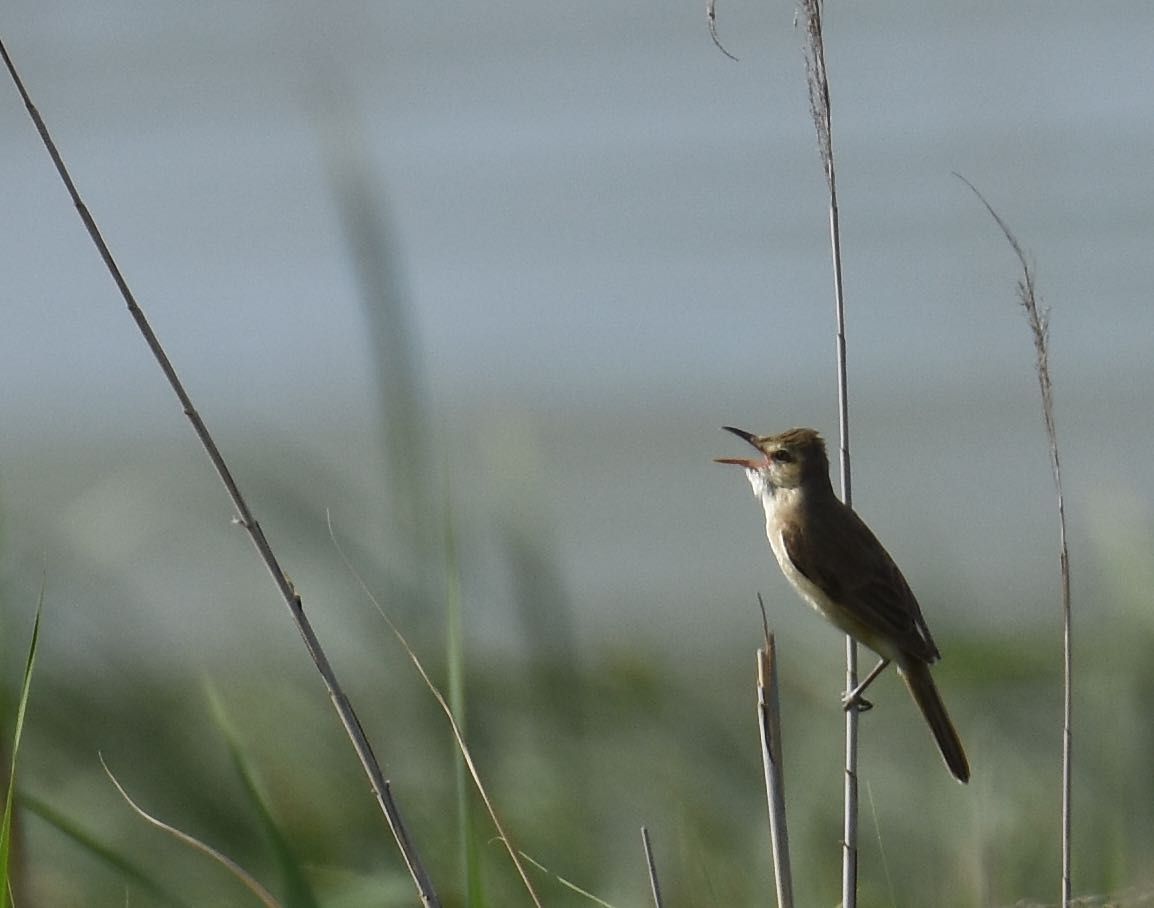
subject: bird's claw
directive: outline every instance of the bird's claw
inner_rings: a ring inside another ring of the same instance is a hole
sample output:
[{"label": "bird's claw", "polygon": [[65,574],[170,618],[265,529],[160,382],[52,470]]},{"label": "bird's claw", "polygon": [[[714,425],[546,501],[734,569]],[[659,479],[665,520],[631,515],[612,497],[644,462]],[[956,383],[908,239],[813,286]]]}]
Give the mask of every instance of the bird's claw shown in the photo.
[{"label": "bird's claw", "polygon": [[843,693],[841,700],[843,708],[847,712],[855,708],[859,713],[868,711],[873,708],[873,704],[862,696],[860,692],[851,691]]}]

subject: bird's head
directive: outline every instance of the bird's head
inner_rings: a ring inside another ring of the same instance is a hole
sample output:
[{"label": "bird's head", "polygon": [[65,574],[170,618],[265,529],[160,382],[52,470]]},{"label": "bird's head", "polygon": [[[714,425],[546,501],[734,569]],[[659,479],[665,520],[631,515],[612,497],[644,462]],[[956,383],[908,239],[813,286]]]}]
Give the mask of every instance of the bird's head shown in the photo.
[{"label": "bird's head", "polygon": [[756,492],[760,493],[759,484],[771,490],[797,488],[815,483],[829,485],[828,460],[823,439],[815,430],[807,428],[795,428],[777,435],[757,436],[744,430],[726,426],[725,430],[741,438],[757,450],[761,456],[749,459],[735,458],[718,458],[716,462],[738,465],[746,469]]}]

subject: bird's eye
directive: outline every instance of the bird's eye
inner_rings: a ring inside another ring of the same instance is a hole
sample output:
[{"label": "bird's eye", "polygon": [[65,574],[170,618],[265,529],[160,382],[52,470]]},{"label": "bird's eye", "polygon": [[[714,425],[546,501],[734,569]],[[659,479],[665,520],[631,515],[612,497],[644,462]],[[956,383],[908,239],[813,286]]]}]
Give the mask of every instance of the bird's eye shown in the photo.
[{"label": "bird's eye", "polygon": [[783,449],[779,449],[772,452],[770,456],[773,461],[779,463],[792,463],[795,459],[793,454],[787,450]]}]

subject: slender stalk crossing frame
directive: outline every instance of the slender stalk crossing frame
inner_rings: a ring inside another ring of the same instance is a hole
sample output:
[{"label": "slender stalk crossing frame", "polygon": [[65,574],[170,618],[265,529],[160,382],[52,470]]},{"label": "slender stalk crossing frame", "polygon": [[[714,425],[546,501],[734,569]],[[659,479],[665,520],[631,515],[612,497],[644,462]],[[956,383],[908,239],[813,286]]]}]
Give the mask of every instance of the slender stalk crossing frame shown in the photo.
[{"label": "slender stalk crossing frame", "polygon": [[786,818],[781,738],[779,691],[774,636],[767,632],[764,645],[757,653],[758,716],[762,747],[763,769],[766,786],[777,901],[778,908],[793,908],[793,888]]},{"label": "slender stalk crossing frame", "polygon": [[1061,584],[1061,608],[1063,627],[1062,794],[1061,803],[1061,907],[1066,908],[1071,904],[1072,889],[1071,881],[1072,701],[1072,619],[1068,548],[1063,488],[1054,414],[1053,391],[1049,368],[1049,310],[1039,307],[1032,266],[1015,234],[975,186],[961,174],[955,173],[956,177],[968,186],[992,217],[1014,252],[1022,271],[1017,287],[1018,298],[1025,312],[1035,348],[1035,370],[1039,383],[1045,428],[1047,436],[1059,527],[1059,561]]},{"label": "slender stalk crossing frame", "polygon": [[641,833],[644,853],[651,892],[654,903],[654,908],[664,908],[659,881],[655,865],[649,833],[647,826],[641,826]]},{"label": "slender stalk crossing frame", "polygon": [[[823,39],[821,0],[804,0],[800,12],[807,36],[805,55],[810,104],[829,195],[829,221],[835,297],[837,381],[838,388],[840,474],[842,499],[849,506],[852,502],[848,407],[848,392],[844,292],[837,191],[831,131],[831,108]],[[858,853],[858,709],[848,709],[845,714],[845,759],[844,782],[842,908],[856,908]],[[853,638],[846,635],[846,691],[857,687],[857,646]]]},{"label": "slender stalk crossing frame", "polygon": [[333,704],[369,780],[374,796],[382,809],[418,891],[421,902],[427,908],[439,908],[440,902],[404,825],[398,808],[354,709],[344,692],[305,614],[301,598],[281,566],[208,429],[193,404],[166,352],[127,284],[95,221],[84,203],[48,130],[24,85],[1,39],[0,55],[89,235],[154,357],[175,394],[236,509],[236,521],[245,529],[277,588],[327,689]]}]

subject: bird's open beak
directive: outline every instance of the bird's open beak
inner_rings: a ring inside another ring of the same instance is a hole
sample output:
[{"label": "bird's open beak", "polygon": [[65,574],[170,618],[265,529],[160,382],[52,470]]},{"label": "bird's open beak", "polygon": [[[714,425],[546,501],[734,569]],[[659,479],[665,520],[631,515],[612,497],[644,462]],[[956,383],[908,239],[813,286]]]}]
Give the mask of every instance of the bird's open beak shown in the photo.
[{"label": "bird's open beak", "polygon": [[[746,469],[755,470],[765,465],[765,460],[755,460],[736,458],[717,458],[714,462],[741,466]],[[735,435],[760,451],[757,437],[749,432],[729,426],[724,426],[723,429]]]},{"label": "bird's open beak", "polygon": [[723,426],[724,430],[733,434],[745,441],[754,447],[760,449],[757,436],[747,431],[729,426]]}]

